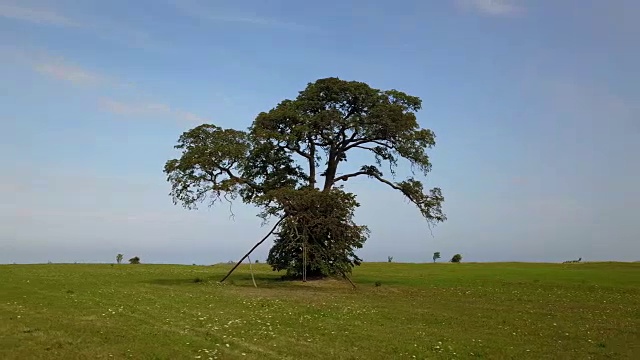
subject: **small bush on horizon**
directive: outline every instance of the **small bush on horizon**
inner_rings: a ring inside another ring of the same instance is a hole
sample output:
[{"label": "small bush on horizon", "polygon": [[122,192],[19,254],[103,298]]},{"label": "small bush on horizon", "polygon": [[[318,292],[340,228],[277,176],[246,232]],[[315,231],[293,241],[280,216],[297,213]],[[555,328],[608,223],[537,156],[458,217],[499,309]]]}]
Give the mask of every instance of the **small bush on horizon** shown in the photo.
[{"label": "small bush on horizon", "polygon": [[450,262],[455,263],[460,263],[462,259],[462,255],[460,254],[455,254],[450,261]]},{"label": "small bush on horizon", "polygon": [[580,263],[582,260],[581,256],[578,260],[571,260],[562,262],[565,264],[570,263]]},{"label": "small bush on horizon", "polygon": [[129,263],[132,264],[140,264],[140,258],[137,256],[134,257],[129,259]]}]

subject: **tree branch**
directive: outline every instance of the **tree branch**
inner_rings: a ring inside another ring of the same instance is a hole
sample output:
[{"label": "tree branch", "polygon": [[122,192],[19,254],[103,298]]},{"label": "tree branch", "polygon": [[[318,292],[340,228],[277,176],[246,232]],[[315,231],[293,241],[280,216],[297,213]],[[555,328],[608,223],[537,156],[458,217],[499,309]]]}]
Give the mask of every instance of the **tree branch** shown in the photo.
[{"label": "tree branch", "polygon": [[301,150],[297,148],[292,147],[288,144],[286,145],[277,145],[280,147],[291,151],[307,159],[311,159],[312,158],[310,154],[306,153]]},{"label": "tree branch", "polygon": [[234,175],[231,169],[220,166],[219,165],[219,169],[228,175],[230,179],[231,179],[239,183],[244,184],[250,187],[255,190],[260,190],[263,188],[262,187],[246,179]]},{"label": "tree branch", "polygon": [[392,149],[394,147],[392,146],[379,141],[382,140],[386,140],[383,138],[360,138],[358,139],[354,139],[347,142],[342,150],[344,152],[345,152],[351,149],[367,143],[374,143],[378,145]]},{"label": "tree branch", "polygon": [[283,216],[265,236],[249,250],[236,264],[220,281],[220,283],[224,282],[243,261],[260,245],[273,233],[280,224],[287,216],[285,216],[287,215]]},{"label": "tree branch", "polygon": [[363,175],[370,175],[370,172],[366,171],[358,171],[358,172],[342,175],[334,179],[334,183],[336,183],[339,181],[347,181],[349,178],[358,176]]},{"label": "tree branch", "polygon": [[[437,194],[435,198],[431,195],[424,194],[421,190],[417,192],[415,188],[400,185],[407,185],[407,182],[399,183],[394,183],[383,178],[379,172],[377,172],[375,167],[363,167],[363,170],[345,175],[335,178],[335,182],[348,180],[349,178],[362,175],[366,175],[379,181],[389,186],[394,189],[399,191],[418,207],[423,215],[430,221],[440,221],[447,218],[439,212],[441,212]],[[423,187],[420,183],[420,189]],[[431,212],[435,209],[435,213]]]},{"label": "tree branch", "polygon": [[360,146],[356,146],[353,148],[358,148],[360,149],[372,151],[372,152],[375,151],[374,148],[372,148],[364,146],[358,145]]}]

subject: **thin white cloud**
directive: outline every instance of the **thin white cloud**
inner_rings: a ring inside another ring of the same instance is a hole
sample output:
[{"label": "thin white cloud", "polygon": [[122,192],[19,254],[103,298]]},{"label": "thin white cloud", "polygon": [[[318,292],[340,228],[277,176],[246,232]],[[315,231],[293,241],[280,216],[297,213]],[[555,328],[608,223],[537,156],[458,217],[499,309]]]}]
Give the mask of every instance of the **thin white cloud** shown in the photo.
[{"label": "thin white cloud", "polygon": [[547,87],[547,95],[556,110],[572,115],[578,123],[583,124],[585,120],[590,120],[594,123],[606,120],[609,129],[620,126],[627,130],[640,130],[640,103],[628,98],[624,98],[613,93],[603,86],[595,86],[591,84],[575,82],[565,79],[554,79],[545,83]]},{"label": "thin white cloud", "polygon": [[102,109],[115,114],[128,117],[131,116],[138,116],[142,117],[149,116],[170,116],[182,122],[200,124],[209,122],[207,119],[191,112],[175,109],[166,104],[160,103],[134,102],[123,102],[107,98],[102,98],[100,101],[100,105]]},{"label": "thin white cloud", "polygon": [[229,14],[227,13],[221,14],[210,8],[202,5],[192,0],[169,0],[169,3],[173,5],[180,11],[186,15],[196,18],[214,22],[243,23],[249,25],[274,28],[280,28],[292,31],[314,31],[318,29],[305,25],[291,22],[287,22],[270,18],[263,17]]},{"label": "thin white cloud", "polygon": [[[14,60],[31,67],[35,71],[48,77],[67,82],[74,85],[83,86],[93,86],[97,91],[105,90],[110,92],[116,90],[121,94],[127,92],[138,98],[154,99],[152,95],[147,94],[137,85],[128,79],[119,79],[72,64],[61,58],[37,51],[22,51],[18,49],[10,48],[5,49],[0,46],[0,55],[11,55]],[[192,112],[175,108],[161,102],[149,101],[115,100],[104,95],[98,99],[99,106],[102,110],[125,117],[135,116],[139,117],[158,116],[173,118],[183,123],[196,124],[209,123],[208,119]]]},{"label": "thin white cloud", "polygon": [[95,85],[105,81],[105,77],[101,75],[79,67],[63,63],[60,61],[55,62],[36,64],[33,68],[40,73],[54,78],[72,83],[76,85]]},{"label": "thin white cloud", "polygon": [[55,219],[56,221],[67,220],[67,221],[89,219],[96,219],[105,222],[116,222],[120,223],[137,222],[163,222],[170,221],[171,216],[175,217],[175,214],[154,212],[121,212],[90,209],[69,209],[65,210],[59,209],[43,209],[30,207],[28,208],[15,208],[4,214],[7,217],[30,219],[34,220],[38,218]]},{"label": "thin white cloud", "polygon": [[159,103],[127,103],[106,98],[102,98],[99,103],[104,110],[120,115],[131,116],[166,115],[171,114],[172,110],[168,105]]},{"label": "thin white cloud", "polygon": [[189,123],[200,123],[200,124],[209,122],[209,120],[198,115],[190,112],[183,111],[179,111],[175,114],[182,120]]},{"label": "thin white cloud", "polygon": [[33,23],[69,27],[79,27],[81,24],[67,17],[52,10],[40,8],[34,8],[21,6],[10,4],[4,4],[0,3],[0,17],[30,22]]},{"label": "thin white cloud", "polygon": [[458,5],[463,9],[473,11],[490,16],[512,16],[524,12],[524,8],[515,4],[515,0],[456,0]]},{"label": "thin white cloud", "polygon": [[99,38],[112,42],[120,43],[126,46],[149,48],[156,48],[160,45],[155,43],[147,32],[134,28],[122,23],[116,23],[101,16],[97,16],[85,13],[78,13],[77,9],[73,9],[51,8],[49,2],[41,3],[38,1],[28,5],[18,1],[14,1],[4,2],[0,0],[0,18],[6,18],[35,24],[71,28],[76,28],[86,32],[91,32]]},{"label": "thin white cloud", "polygon": [[28,186],[21,182],[20,183],[16,182],[11,182],[0,180],[0,194],[12,194],[23,191],[28,188]]}]

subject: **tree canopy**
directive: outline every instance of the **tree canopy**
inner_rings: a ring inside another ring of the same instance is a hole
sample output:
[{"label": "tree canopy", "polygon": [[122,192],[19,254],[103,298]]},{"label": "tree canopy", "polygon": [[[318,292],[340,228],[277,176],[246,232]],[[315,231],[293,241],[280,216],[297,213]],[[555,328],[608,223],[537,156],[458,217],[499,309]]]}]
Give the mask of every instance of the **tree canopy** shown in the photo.
[{"label": "tree canopy", "polygon": [[[368,177],[400,192],[417,207],[427,222],[432,225],[447,220],[441,208],[444,198],[439,187],[426,190],[416,175],[427,176],[432,166],[427,151],[435,145],[435,134],[419,126],[415,113],[421,109],[421,100],[397,90],[378,90],[362,82],[341,80],[337,78],[324,78],[308,84],[295,99],[282,101],[269,111],[260,113],[246,131],[226,129],[210,124],[204,124],[182,133],[175,148],[182,151],[180,158],[167,161],[164,167],[174,203],[195,210],[200,203],[212,204],[238,199],[261,208],[259,214],[265,221],[272,216],[285,219],[280,224],[267,262],[276,270],[286,270],[294,276],[310,273],[319,276],[346,273],[361,261],[353,252],[362,246],[368,236],[368,229],[353,222],[354,209],[359,206],[354,195],[345,191],[342,185],[351,178]],[[371,161],[343,174],[337,171],[357,150],[370,154]],[[393,181],[400,159],[407,160],[414,175],[401,181]]]}]

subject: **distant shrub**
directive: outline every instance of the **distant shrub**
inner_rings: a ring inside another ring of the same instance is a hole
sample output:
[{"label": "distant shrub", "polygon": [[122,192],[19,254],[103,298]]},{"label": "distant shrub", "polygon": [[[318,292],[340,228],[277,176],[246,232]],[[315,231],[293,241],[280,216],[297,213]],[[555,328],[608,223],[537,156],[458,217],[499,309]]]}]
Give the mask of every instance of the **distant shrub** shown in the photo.
[{"label": "distant shrub", "polygon": [[460,263],[462,259],[462,255],[460,254],[455,254],[450,261],[450,262],[455,263]]},{"label": "distant shrub", "polygon": [[118,255],[117,253],[116,260],[119,265],[120,263],[121,265],[121,263],[123,259],[124,255],[119,253]]},{"label": "distant shrub", "polygon": [[205,281],[202,279],[202,278],[196,277],[193,282],[196,283],[200,283]]},{"label": "distant shrub", "polygon": [[388,261],[390,264],[393,260],[393,256],[388,256]]},{"label": "distant shrub", "polygon": [[574,260],[564,261],[563,263],[567,264],[568,263],[580,263],[582,259],[581,256],[578,260]]},{"label": "distant shrub", "polygon": [[380,287],[382,284],[380,281],[376,281],[375,284],[376,287]]},{"label": "distant shrub", "polygon": [[256,258],[255,263],[258,264],[259,262],[258,258],[257,260]]},{"label": "distant shrub", "polygon": [[140,264],[140,258],[137,256],[134,257],[129,259],[129,263],[132,264]]},{"label": "distant shrub", "polygon": [[437,259],[440,259],[441,257],[440,252],[434,252],[433,257],[433,262],[435,263]]}]

